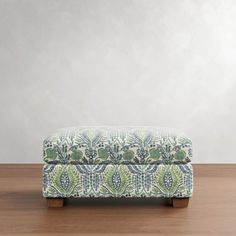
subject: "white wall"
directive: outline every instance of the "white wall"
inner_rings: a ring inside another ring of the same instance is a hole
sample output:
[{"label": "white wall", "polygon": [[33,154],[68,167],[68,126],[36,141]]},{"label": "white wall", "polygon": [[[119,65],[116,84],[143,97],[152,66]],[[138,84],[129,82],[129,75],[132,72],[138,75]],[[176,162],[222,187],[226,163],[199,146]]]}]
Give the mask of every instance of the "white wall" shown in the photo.
[{"label": "white wall", "polygon": [[236,1],[232,0],[132,0],[48,0],[0,0],[0,163],[27,162],[42,162],[42,140],[49,133],[60,127],[83,125],[145,125],[168,126],[183,129],[194,141],[194,163],[223,162],[236,162],[235,152],[236,102]]}]

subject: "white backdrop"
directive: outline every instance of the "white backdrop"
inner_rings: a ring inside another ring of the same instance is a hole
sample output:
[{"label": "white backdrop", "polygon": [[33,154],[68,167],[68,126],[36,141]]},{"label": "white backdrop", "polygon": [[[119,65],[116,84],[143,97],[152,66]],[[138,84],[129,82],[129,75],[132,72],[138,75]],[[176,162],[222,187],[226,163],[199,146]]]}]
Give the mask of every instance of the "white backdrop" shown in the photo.
[{"label": "white backdrop", "polygon": [[42,139],[57,128],[80,125],[146,125],[176,127],[183,130],[192,138],[194,146],[194,163],[236,162],[235,152],[236,102],[236,0],[181,0],[177,1],[163,0],[93,0],[0,0],[0,125],[0,163],[25,163],[42,162]]}]

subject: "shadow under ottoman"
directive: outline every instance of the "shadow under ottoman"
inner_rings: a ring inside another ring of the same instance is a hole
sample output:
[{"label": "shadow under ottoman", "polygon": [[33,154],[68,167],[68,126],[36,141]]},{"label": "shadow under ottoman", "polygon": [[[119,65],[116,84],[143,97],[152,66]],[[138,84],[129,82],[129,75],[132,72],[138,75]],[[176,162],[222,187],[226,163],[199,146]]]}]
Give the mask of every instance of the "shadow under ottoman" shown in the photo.
[{"label": "shadow under ottoman", "polygon": [[45,164],[43,170],[43,194],[47,199],[48,207],[62,207],[65,198],[78,197],[161,197],[170,199],[170,203],[175,207],[187,207],[189,198],[192,196],[192,178],[193,174],[190,159],[192,155],[192,143],[189,138],[179,131],[171,129],[152,127],[75,127],[62,129],[51,135],[44,140],[44,158]]}]

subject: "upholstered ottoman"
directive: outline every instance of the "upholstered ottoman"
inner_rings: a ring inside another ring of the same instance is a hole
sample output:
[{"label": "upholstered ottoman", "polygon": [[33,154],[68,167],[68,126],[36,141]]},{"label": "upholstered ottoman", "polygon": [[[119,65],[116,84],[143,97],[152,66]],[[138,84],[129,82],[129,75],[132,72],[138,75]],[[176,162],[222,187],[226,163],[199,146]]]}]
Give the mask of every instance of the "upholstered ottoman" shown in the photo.
[{"label": "upholstered ottoman", "polygon": [[192,181],[193,174],[190,159],[192,155],[192,143],[190,139],[181,132],[171,129],[151,127],[73,127],[59,130],[44,140],[43,149],[44,160],[45,164],[43,168],[43,196],[47,198],[48,207],[62,207],[65,198],[86,197],[159,197],[168,198],[171,203],[174,207],[187,207],[189,199],[192,195],[193,186]]}]

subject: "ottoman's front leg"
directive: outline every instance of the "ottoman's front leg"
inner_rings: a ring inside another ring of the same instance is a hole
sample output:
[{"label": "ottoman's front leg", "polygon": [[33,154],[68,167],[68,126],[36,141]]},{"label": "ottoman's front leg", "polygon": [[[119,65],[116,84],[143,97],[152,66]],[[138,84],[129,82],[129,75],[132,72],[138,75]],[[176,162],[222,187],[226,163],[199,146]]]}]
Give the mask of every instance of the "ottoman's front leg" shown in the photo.
[{"label": "ottoman's front leg", "polygon": [[174,198],[170,199],[172,200],[173,207],[176,208],[184,208],[188,207],[189,199],[190,198]]},{"label": "ottoman's front leg", "polygon": [[64,199],[62,198],[47,198],[47,203],[48,207],[52,207],[57,208],[63,207],[64,203]]}]

